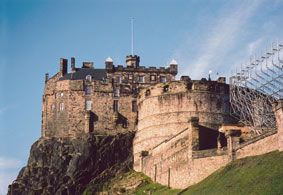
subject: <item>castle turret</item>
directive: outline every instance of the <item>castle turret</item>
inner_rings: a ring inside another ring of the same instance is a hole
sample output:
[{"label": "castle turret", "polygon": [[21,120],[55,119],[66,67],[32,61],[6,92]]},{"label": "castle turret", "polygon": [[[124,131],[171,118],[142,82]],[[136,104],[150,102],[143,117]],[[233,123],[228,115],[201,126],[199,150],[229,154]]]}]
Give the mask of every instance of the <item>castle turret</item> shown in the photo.
[{"label": "castle turret", "polygon": [[107,72],[112,72],[114,67],[113,65],[113,61],[111,57],[109,55],[105,62],[105,67]]},{"label": "castle turret", "polygon": [[126,57],[126,63],[127,67],[131,67],[135,68],[139,67],[140,57],[136,55],[130,55]]},{"label": "castle turret", "polygon": [[178,65],[176,61],[176,60],[173,59],[170,63],[170,70],[171,74],[175,75],[173,76],[177,75],[178,71]]}]

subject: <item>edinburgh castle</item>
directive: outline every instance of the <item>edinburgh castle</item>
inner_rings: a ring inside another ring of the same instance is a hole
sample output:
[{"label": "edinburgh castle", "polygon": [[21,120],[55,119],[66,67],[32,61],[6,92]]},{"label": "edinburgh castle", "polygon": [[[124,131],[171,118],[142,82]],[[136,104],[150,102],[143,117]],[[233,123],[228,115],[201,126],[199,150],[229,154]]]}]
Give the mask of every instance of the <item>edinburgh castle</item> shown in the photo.
[{"label": "edinburgh castle", "polygon": [[177,62],[173,59],[168,68],[145,67],[140,65],[140,57],[135,55],[126,56],[126,67],[121,65],[115,66],[112,59],[108,57],[105,62],[105,69],[97,69],[93,62],[83,62],[81,69],[75,66],[75,59],[71,57],[71,71],[68,73],[68,59],[60,59],[60,71],[51,78],[46,73],[42,112],[42,137],[48,138],[57,137],[78,137],[83,134],[102,135],[112,135],[130,132],[135,132],[135,137],[133,142],[134,170],[142,172],[151,177],[153,181],[175,188],[183,188],[201,181],[213,172],[234,159],[264,153],[275,150],[283,151],[282,100],[273,105],[277,121],[278,130],[251,139],[249,127],[243,126],[230,114],[229,87],[224,77],[220,77],[215,81],[204,78],[200,80],[191,80],[189,76],[182,76],[180,80],[175,80],[178,67]]}]

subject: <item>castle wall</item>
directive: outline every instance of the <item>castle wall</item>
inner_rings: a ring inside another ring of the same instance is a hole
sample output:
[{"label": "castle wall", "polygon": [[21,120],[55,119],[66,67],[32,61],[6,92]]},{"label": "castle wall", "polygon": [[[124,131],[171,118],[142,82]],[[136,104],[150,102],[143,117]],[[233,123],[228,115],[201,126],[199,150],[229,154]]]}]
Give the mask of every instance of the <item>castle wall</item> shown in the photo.
[{"label": "castle wall", "polygon": [[141,91],[138,101],[139,106],[138,127],[134,141],[134,148],[135,168],[138,171],[140,166],[138,166],[140,152],[144,150],[149,150],[155,145],[177,134],[186,128],[188,120],[191,116],[195,116],[199,117],[199,124],[204,127],[217,131],[221,124],[230,123],[234,120],[230,117],[229,102],[229,86],[225,84],[212,81],[188,81],[177,81],[175,82],[159,84],[152,87],[149,87]]},{"label": "castle wall", "polygon": [[278,150],[278,134],[276,131],[268,134],[265,134],[255,138],[256,139],[245,142],[235,149],[236,150],[235,154],[235,158],[241,158],[249,156],[258,155],[259,155],[270,152],[276,150]]},{"label": "castle wall", "polygon": [[187,126],[189,127],[178,134],[172,137],[168,140],[164,141],[148,151],[148,155],[143,157],[141,161],[142,166],[141,171],[152,178],[153,181],[169,186],[173,188],[184,188],[190,185],[192,185],[202,180],[212,173],[216,170],[228,163],[228,157],[225,151],[220,152],[215,149],[199,151],[192,151],[192,141],[194,140],[189,138],[193,136],[192,135],[193,127]]}]

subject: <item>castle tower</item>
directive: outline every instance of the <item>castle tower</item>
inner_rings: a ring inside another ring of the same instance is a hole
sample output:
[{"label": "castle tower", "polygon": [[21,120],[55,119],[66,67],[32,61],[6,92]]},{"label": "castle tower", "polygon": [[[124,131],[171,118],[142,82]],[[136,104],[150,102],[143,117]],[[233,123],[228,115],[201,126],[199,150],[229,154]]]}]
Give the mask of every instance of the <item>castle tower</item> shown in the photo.
[{"label": "castle tower", "polygon": [[136,55],[130,55],[126,57],[126,63],[127,67],[139,68],[137,67],[139,67],[140,57]]}]

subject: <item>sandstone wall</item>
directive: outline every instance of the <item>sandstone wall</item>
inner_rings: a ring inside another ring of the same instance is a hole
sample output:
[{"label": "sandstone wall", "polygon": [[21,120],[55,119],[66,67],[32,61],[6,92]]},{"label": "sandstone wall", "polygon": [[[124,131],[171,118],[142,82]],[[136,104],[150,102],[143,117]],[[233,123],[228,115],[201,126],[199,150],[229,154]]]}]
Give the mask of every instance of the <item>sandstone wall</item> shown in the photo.
[{"label": "sandstone wall", "polygon": [[[118,132],[124,132],[129,129],[134,130],[136,124],[137,112],[132,112],[132,101],[137,99],[131,95],[120,93],[119,97],[114,97],[113,88],[111,83],[106,84],[101,81],[97,81],[87,82],[83,80],[64,80],[62,81],[51,82],[47,85],[54,85],[53,90],[46,89],[44,94],[43,113],[44,113],[43,120],[43,130],[44,128],[43,136],[73,136],[85,132],[85,127],[86,123],[91,123],[91,132],[107,134],[114,134]],[[86,121],[86,102],[87,100],[91,101],[91,121]],[[92,86],[92,93],[88,96],[85,91],[86,86]],[[118,101],[118,113],[113,110],[114,99]]]},{"label": "sandstone wall", "polygon": [[272,133],[265,134],[255,138],[255,139],[245,142],[235,149],[236,150],[235,154],[235,158],[241,158],[249,156],[258,155],[262,154],[276,150],[278,150],[278,134],[275,132],[270,132]]},{"label": "sandstone wall", "polygon": [[174,82],[159,84],[142,90],[138,99],[139,110],[138,121],[138,129],[134,141],[134,155],[138,162],[139,155],[142,150],[149,150],[158,143],[170,138],[186,128],[188,120],[191,116],[195,116],[199,118],[199,124],[201,125],[218,131],[219,126],[226,123],[230,123],[234,120],[230,117],[229,90],[229,86],[223,83],[219,83],[214,81],[176,81]]},{"label": "sandstone wall", "polygon": [[138,164],[141,168],[141,171],[152,178],[153,181],[169,186],[173,188],[184,188],[188,186],[196,183],[202,180],[219,168],[227,164],[228,160],[227,152],[223,151],[218,152],[217,149],[198,151],[192,152],[191,143],[191,139],[189,139],[191,128],[187,128],[178,134],[174,136],[170,139],[163,142],[157,145],[151,150],[148,151],[148,155],[143,157],[140,163],[135,164],[136,168]]}]

